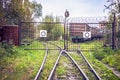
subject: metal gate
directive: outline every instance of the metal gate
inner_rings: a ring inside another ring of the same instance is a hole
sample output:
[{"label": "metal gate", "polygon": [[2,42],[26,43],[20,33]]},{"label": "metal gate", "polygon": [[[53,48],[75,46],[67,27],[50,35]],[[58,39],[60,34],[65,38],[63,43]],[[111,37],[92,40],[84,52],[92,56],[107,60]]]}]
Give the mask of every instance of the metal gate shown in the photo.
[{"label": "metal gate", "polygon": [[[21,22],[20,32],[21,32],[20,38],[21,45],[26,45],[25,48],[26,49],[36,49],[40,50],[45,49],[44,44],[46,44],[50,43],[55,44],[59,46],[63,49],[70,50],[77,50],[78,48],[84,51],[87,50],[95,50],[96,48],[100,48],[104,46],[112,46],[112,29],[113,23],[108,23],[107,19],[103,17],[99,17],[95,18],[87,17],[89,18],[70,18],[65,20],[67,21],[55,22]],[[48,49],[58,49],[57,47],[53,46],[52,46]]]},{"label": "metal gate", "polygon": [[[64,24],[61,22],[21,22],[21,29],[20,27],[21,32],[20,30],[21,34],[20,36],[21,40],[20,38],[21,45],[26,45],[25,48],[25,49],[29,49],[29,50],[33,49],[38,50],[46,49],[44,45],[45,44],[55,44],[59,45],[63,50],[64,46],[63,47],[64,43]],[[52,46],[48,49],[58,49],[57,47],[53,46]]]},{"label": "metal gate", "polygon": [[104,46],[108,46],[112,47],[112,23],[109,23],[105,20],[97,21],[95,17],[95,21],[94,18],[91,18],[91,21],[89,18],[87,22],[80,21],[76,22],[78,21],[72,21],[74,22],[71,21],[67,23],[67,28],[68,38],[66,42],[66,46],[68,50],[75,50],[79,48],[80,49],[84,51],[89,50],[97,50],[95,49],[102,48]]}]

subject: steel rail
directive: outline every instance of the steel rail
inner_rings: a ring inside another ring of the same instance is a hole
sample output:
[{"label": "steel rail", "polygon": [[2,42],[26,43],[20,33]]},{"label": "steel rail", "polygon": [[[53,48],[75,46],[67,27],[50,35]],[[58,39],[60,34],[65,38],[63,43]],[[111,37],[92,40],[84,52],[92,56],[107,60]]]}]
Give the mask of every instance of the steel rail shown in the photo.
[{"label": "steel rail", "polygon": [[34,79],[34,80],[38,80],[41,74],[45,64],[48,53],[48,47],[46,45],[46,52],[42,63],[40,68],[39,69],[37,74],[35,78]]},{"label": "steel rail", "polygon": [[77,52],[82,56],[82,57],[89,67],[92,72],[95,76],[97,80],[102,80],[95,70],[94,69],[86,58],[80,50],[79,48]]},{"label": "steel rail", "polygon": [[53,75],[59,62],[61,56],[64,50],[63,50],[61,51],[60,52],[60,53],[57,59],[51,72],[47,80],[52,80]]},{"label": "steel rail", "polygon": [[81,68],[73,58],[69,55],[67,51],[64,51],[65,53],[71,60],[78,69],[81,74],[80,77],[82,75],[84,79],[85,80],[89,80],[89,79]]},{"label": "steel rail", "polygon": [[[53,75],[55,71],[60,58],[63,53],[65,53],[71,60],[78,69],[79,71],[82,75],[84,79],[85,80],[89,80],[85,73],[83,71],[79,66],[75,60],[67,53],[68,52],[64,50],[63,49],[59,55],[58,59],[57,59],[55,64],[48,78],[48,80],[52,80]],[[61,49],[62,48],[57,45],[53,43],[49,43],[56,46],[61,50]],[[80,74],[80,76],[81,76],[81,75]]]},{"label": "steel rail", "polygon": [[[61,50],[63,49],[59,46],[51,42],[46,42],[53,45],[59,48],[60,51]],[[56,50],[58,50],[59,49],[55,49]]]},{"label": "steel rail", "polygon": [[[45,49],[23,49],[26,50],[47,50]],[[47,49],[50,50],[60,50],[58,49]]]}]

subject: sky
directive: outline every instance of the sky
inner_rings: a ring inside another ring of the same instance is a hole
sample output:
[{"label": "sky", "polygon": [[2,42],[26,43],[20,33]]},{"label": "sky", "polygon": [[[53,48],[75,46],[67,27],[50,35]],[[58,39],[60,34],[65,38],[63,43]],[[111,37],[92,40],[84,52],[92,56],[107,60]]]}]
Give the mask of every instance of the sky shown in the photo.
[{"label": "sky", "polygon": [[64,16],[64,14],[67,8],[68,12],[69,10],[70,16],[71,17],[94,17],[101,16],[105,16],[107,15],[107,11],[105,12],[102,11],[105,9],[104,5],[106,4],[106,0],[34,0],[37,1],[39,4],[40,2],[43,8],[42,11],[43,12],[43,16],[47,15],[51,15],[52,14],[54,16]]}]

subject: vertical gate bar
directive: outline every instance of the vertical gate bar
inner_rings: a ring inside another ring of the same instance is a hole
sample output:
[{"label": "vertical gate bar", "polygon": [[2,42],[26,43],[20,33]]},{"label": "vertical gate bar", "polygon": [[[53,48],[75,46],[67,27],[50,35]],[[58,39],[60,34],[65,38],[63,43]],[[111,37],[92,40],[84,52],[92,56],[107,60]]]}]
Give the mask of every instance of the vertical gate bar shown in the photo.
[{"label": "vertical gate bar", "polygon": [[[65,39],[65,37],[69,36],[67,34],[68,32],[66,32],[66,19],[67,19],[67,17],[69,17],[69,11],[66,10],[64,16],[65,15],[65,21],[64,21],[64,49],[66,50],[66,47],[67,47],[67,43]],[[66,35],[67,35],[67,36]]]},{"label": "vertical gate bar", "polygon": [[66,28],[65,30],[66,24],[66,18],[65,16],[64,27],[64,51],[66,49],[65,38],[65,34],[66,30],[65,32]]},{"label": "vertical gate bar", "polygon": [[67,40],[66,44],[67,42],[66,46],[67,52],[68,50],[68,44],[69,34],[68,30],[69,32],[68,28],[69,30],[68,26],[68,22],[67,25]]}]

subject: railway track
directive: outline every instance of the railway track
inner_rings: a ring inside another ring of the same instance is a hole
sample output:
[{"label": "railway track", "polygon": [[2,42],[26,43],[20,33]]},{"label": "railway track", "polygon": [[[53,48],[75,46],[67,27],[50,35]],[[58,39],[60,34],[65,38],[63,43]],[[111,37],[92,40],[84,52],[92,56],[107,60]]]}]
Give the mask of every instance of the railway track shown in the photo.
[{"label": "railway track", "polygon": [[[34,80],[47,80],[48,77],[49,77],[50,74],[50,72],[52,70],[52,68],[53,67],[56,60],[57,60],[56,56],[59,56],[59,54],[61,54],[61,49],[58,49],[58,50],[50,50],[49,48],[52,47],[56,46],[51,43],[44,43],[44,45],[46,47],[46,52],[44,56],[43,62],[42,62],[41,67],[39,68],[38,72],[37,72],[36,77],[34,78]],[[52,65],[51,67],[50,65]],[[53,57],[54,57],[54,60]],[[59,48],[61,48],[59,47]],[[47,68],[49,68],[47,69]],[[52,58],[51,57],[52,57]],[[50,66],[50,67],[49,67]],[[45,76],[45,77],[44,77]]]},{"label": "railway track", "polygon": [[79,49],[77,52],[83,59],[86,63],[89,69],[93,74],[97,80],[101,80],[100,76],[99,76],[92,66],[83,54]]},{"label": "railway track", "polygon": [[89,62],[85,57],[81,51],[79,50],[76,52],[71,52],[69,53],[75,60],[81,68],[88,78],[88,80],[102,80],[100,77],[93,68]]},{"label": "railway track", "polygon": [[[59,46],[57,44],[51,43],[45,43],[47,44],[46,47],[46,53],[43,60],[42,64],[34,80],[96,80],[101,80],[101,79],[97,74],[90,64],[89,63],[87,59],[85,57],[79,49],[76,53],[73,54],[76,54],[77,52],[77,55],[83,59],[83,63],[79,63],[79,61],[78,60],[74,60],[76,59],[71,55],[74,55],[64,50]],[[55,75],[57,74],[56,71],[57,67],[59,67],[59,62],[62,60],[61,57],[66,58],[67,58],[68,62],[67,64],[66,62],[67,67],[67,71],[69,71],[65,74],[64,74],[61,76]],[[53,53],[56,59],[54,59],[54,63],[53,61],[51,64],[48,62],[53,59],[46,59],[48,58],[47,56],[52,53]],[[52,46],[56,46],[58,49],[59,50],[55,51],[47,49]],[[46,65],[49,64],[51,65],[47,65],[49,66],[52,65],[52,67],[48,69],[50,71],[47,71],[47,74],[43,74],[45,73],[47,69],[45,68],[47,68]],[[55,54],[57,54],[58,57],[56,58]],[[91,77],[92,73],[94,77],[92,77],[92,79],[91,78]],[[43,78],[43,76],[46,76],[46,78]],[[90,72],[88,75],[88,71]],[[85,68],[82,67],[85,66]],[[64,79],[63,77],[64,75]]]},{"label": "railway track", "polygon": [[35,80],[39,80],[40,77],[45,64],[48,53],[48,47],[44,44],[46,48],[46,52],[42,63],[40,68],[39,69],[35,78],[33,79]]},{"label": "railway track", "polygon": [[68,58],[66,54],[63,54],[60,59],[58,66],[56,69],[56,71],[52,80],[82,80],[82,76],[80,76],[80,72],[79,71],[75,66],[72,61]]}]

